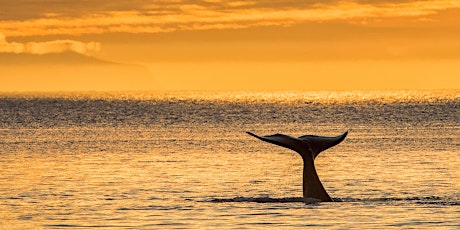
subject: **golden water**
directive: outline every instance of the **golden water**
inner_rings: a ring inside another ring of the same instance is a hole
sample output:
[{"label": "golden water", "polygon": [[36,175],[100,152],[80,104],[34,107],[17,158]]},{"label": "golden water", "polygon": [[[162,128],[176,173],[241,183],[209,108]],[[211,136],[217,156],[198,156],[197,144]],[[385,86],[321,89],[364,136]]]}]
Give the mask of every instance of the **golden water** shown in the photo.
[{"label": "golden water", "polygon": [[[384,94],[353,92],[336,93],[232,94],[223,95],[183,94],[154,95],[146,93],[92,95],[88,96],[62,95],[4,95],[1,100],[0,145],[0,228],[8,229],[97,228],[129,229],[198,228],[264,228],[301,228],[310,227],[335,229],[370,228],[458,229],[460,216],[460,140],[459,117],[460,100],[457,91],[446,92],[388,92]],[[337,135],[346,130],[351,131],[343,143],[320,154],[315,163],[323,185],[336,202],[311,204],[305,204],[295,199],[302,196],[302,161],[297,154],[289,150],[258,141],[244,133],[250,131],[263,135],[279,132],[295,136],[306,134]]]}]

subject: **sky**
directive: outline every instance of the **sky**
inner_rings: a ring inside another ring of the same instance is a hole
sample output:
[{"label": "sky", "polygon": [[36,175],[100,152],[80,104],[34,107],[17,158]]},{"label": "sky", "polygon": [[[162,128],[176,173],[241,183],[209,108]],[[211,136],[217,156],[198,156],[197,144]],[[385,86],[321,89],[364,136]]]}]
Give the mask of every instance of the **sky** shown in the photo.
[{"label": "sky", "polygon": [[[403,89],[460,89],[460,0],[374,0],[337,1],[333,0],[278,1],[274,0],[235,1],[217,0],[133,0],[129,1],[113,0],[0,0],[0,69],[3,73],[1,91],[28,90],[122,90],[131,89],[166,90],[370,90]],[[118,64],[108,65],[96,68],[82,67],[79,61],[67,61],[64,67],[37,60],[60,54],[65,60],[71,53]],[[31,60],[25,69],[23,64],[3,64],[13,56]],[[130,75],[132,66],[146,71],[133,71],[142,74]],[[149,80],[139,84],[141,78]],[[78,85],[75,79],[82,76]]]}]

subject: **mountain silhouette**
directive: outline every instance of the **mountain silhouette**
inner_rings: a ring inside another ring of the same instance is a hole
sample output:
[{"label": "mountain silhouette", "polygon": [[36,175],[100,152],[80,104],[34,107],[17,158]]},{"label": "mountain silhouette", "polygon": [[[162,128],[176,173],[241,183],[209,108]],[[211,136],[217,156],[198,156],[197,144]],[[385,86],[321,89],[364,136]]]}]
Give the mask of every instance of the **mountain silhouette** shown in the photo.
[{"label": "mountain silhouette", "polygon": [[35,54],[22,54],[4,53],[0,53],[0,65],[41,65],[45,64],[60,65],[79,65],[83,64],[88,65],[115,65],[119,63],[106,61],[93,57],[80,54],[73,52],[66,52],[64,53],[55,53],[39,55]]},{"label": "mountain silhouette", "polygon": [[125,64],[108,61],[72,52],[39,55],[31,54],[0,54],[0,68],[2,84],[0,86],[0,91],[106,91],[129,90],[147,90],[153,88],[153,81],[150,76],[148,69],[142,65]]}]

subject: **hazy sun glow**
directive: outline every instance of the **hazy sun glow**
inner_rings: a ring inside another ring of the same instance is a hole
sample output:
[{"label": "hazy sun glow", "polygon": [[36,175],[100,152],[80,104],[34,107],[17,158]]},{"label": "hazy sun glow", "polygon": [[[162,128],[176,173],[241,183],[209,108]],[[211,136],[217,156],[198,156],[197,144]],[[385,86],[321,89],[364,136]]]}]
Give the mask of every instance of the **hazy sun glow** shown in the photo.
[{"label": "hazy sun glow", "polygon": [[[81,90],[108,89],[96,84],[116,78],[128,90],[130,78],[145,79],[147,71],[134,71],[143,75],[125,76],[126,85],[121,74],[131,71],[123,67],[123,71],[98,71],[91,72],[91,68],[80,69],[81,64],[90,65],[101,65],[100,59],[112,63],[102,68],[110,69],[115,65],[125,63],[149,70],[150,80],[144,83],[142,89],[187,90],[299,90],[402,89],[459,88],[460,62],[460,25],[457,20],[460,13],[460,1],[435,0],[419,1],[340,1],[332,0],[291,2],[258,0],[252,1],[196,1],[186,0],[132,1],[128,3],[121,1],[76,1],[61,3],[45,0],[40,0],[32,4],[28,1],[6,2],[0,10],[0,69],[3,73],[1,90]],[[78,87],[59,87],[67,83],[65,71],[73,71],[72,76],[83,75],[89,79],[96,77],[97,81],[82,82]],[[70,55],[59,57],[46,56],[61,53],[76,53],[84,56],[78,57]],[[31,84],[30,77],[42,79]],[[29,72],[22,69],[23,64],[28,64]],[[61,78],[60,83],[50,82]],[[24,56],[25,54],[42,56]],[[47,71],[51,65],[53,71]]]}]

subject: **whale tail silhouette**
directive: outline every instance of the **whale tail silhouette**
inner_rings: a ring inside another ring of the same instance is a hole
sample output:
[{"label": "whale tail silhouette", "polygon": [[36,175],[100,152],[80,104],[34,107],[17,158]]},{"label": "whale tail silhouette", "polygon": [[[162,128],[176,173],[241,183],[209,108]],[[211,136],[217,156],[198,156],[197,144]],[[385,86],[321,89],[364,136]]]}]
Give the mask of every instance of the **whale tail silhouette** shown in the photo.
[{"label": "whale tail silhouette", "polygon": [[319,153],[340,143],[347,137],[348,130],[341,135],[332,137],[319,136],[313,135],[304,135],[297,138],[282,134],[278,134],[263,136],[259,136],[255,134],[250,132],[246,132],[246,133],[263,141],[267,142],[287,148],[297,152],[303,157],[307,153],[313,154],[313,158],[316,158],[319,154]]},{"label": "whale tail silhouette", "polygon": [[321,152],[338,144],[344,140],[348,133],[348,130],[341,135],[333,137],[329,137],[310,135],[306,135],[296,138],[282,134],[278,134],[263,136],[259,136],[250,132],[246,133],[263,141],[264,141],[290,149],[300,154],[304,162],[303,175],[303,197],[306,203],[311,198],[321,201],[332,201],[331,197],[327,193],[318,177],[314,164],[314,160],[319,154]]}]

